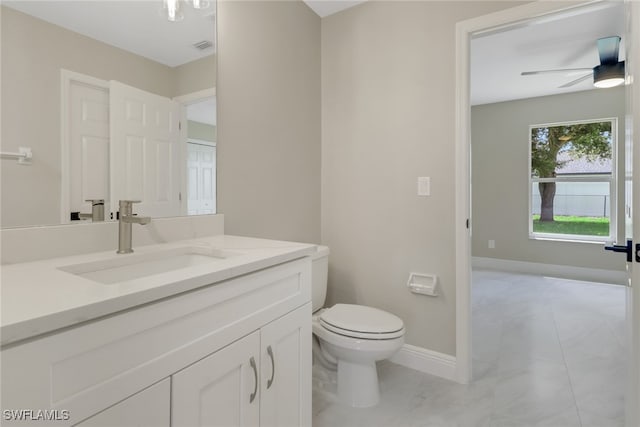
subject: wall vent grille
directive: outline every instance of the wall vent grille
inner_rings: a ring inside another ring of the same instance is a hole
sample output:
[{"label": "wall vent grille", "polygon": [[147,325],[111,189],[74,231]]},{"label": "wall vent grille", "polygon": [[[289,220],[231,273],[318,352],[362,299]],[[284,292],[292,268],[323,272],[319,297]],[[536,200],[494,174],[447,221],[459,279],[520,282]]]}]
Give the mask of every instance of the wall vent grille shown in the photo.
[{"label": "wall vent grille", "polygon": [[194,47],[200,50],[204,50],[209,48],[213,46],[212,42],[207,40],[203,40],[199,42],[193,44]]}]

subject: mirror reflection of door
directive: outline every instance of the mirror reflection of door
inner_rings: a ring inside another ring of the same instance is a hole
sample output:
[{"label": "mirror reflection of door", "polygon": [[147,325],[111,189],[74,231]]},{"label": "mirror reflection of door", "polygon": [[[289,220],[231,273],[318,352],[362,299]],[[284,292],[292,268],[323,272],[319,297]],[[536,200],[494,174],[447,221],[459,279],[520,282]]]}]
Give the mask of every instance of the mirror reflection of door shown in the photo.
[{"label": "mirror reflection of door", "polygon": [[216,214],[216,135],[217,131],[216,124],[216,100],[215,91],[204,91],[192,94],[178,100],[184,105],[182,122],[186,124],[183,128],[183,139],[185,147],[186,167],[185,185],[182,190],[186,193],[186,210],[185,215]]},{"label": "mirror reflection of door", "polygon": [[110,81],[110,110],[111,140],[110,161],[112,201],[112,211],[117,210],[118,200],[135,200],[140,201],[135,210],[138,214],[153,217],[162,217],[177,216],[181,214],[180,180],[183,162],[181,158],[179,125],[180,119],[180,105],[172,99],[144,91],[115,81]]},{"label": "mirror reflection of door", "polygon": [[105,218],[113,219],[118,208],[118,200],[139,200],[143,202],[136,206],[137,213],[154,217],[176,216],[182,214],[181,179],[183,172],[183,153],[180,147],[179,123],[180,119],[180,104],[168,98],[154,94],[114,81],[108,82],[65,70],[63,74],[65,114],[62,119],[63,135],[63,158],[68,158],[69,167],[62,167],[63,190],[62,195],[62,221],[88,219],[91,205],[87,200],[105,200]]},{"label": "mirror reflection of door", "polygon": [[187,164],[188,172],[188,215],[208,214],[212,214],[216,213],[216,202],[215,198],[216,180],[215,168],[216,162],[216,148],[215,143],[210,143],[206,141],[190,139],[187,144],[188,158]]},{"label": "mirror reflection of door", "polygon": [[[69,165],[69,175],[63,172],[62,178],[69,183],[63,187],[68,188],[68,192],[62,191],[62,223],[83,218],[80,214],[92,212],[91,200],[109,201],[109,125],[109,88],[107,82],[64,70],[63,74],[65,114],[62,125],[66,138],[63,143],[63,151],[68,152],[62,157],[68,159]],[[108,209],[105,216],[109,217]],[[63,199],[68,196],[68,202]]]}]

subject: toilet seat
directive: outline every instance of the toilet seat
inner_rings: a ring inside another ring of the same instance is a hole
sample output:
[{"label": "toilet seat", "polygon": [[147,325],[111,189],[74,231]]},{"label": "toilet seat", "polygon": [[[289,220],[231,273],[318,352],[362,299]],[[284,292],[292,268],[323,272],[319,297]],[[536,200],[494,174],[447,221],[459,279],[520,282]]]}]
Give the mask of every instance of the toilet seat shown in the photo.
[{"label": "toilet seat", "polygon": [[385,340],[398,338],[404,335],[404,326],[402,320],[398,317],[385,311],[370,307],[358,305],[346,304],[336,304],[332,308],[322,311],[319,316],[320,323],[322,327],[332,332],[348,337],[371,340]]}]

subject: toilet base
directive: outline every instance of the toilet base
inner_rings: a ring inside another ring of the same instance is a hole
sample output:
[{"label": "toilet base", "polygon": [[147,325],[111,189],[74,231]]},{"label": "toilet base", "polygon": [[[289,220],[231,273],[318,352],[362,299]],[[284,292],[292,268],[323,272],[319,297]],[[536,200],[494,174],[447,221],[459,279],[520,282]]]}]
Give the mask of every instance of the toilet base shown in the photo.
[{"label": "toilet base", "polygon": [[338,397],[344,403],[356,408],[365,408],[374,406],[378,404],[380,399],[377,370],[375,362],[361,363],[355,363],[344,360],[338,360]]}]

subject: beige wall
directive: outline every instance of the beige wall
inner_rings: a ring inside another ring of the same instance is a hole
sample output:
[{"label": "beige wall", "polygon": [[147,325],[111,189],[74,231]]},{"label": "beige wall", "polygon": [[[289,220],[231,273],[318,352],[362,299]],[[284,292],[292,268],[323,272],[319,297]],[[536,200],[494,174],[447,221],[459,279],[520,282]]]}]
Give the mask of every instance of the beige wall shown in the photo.
[{"label": "beige wall", "polygon": [[[618,192],[618,200],[623,200],[625,95],[623,87],[604,90],[593,90],[574,93],[476,106],[472,108],[472,207],[473,225],[472,256],[625,271],[625,258],[619,255],[603,251],[603,244],[560,242],[528,239],[528,187],[529,125],[568,121],[618,117],[618,123]],[[624,207],[618,211],[618,224],[624,229]],[[488,249],[488,239],[496,240],[496,249]]]},{"label": "beige wall", "polygon": [[175,88],[172,96],[178,96],[192,93],[211,88],[216,86],[216,76],[215,72],[217,67],[215,54],[175,67]]},{"label": "beige wall", "polygon": [[211,125],[204,123],[192,121],[188,121],[188,128],[187,130],[188,138],[190,138],[213,142],[216,142],[216,126]]},{"label": "beige wall", "polygon": [[[353,302],[381,308],[397,314],[404,320],[407,330],[406,343],[449,354],[455,354],[455,280],[454,211],[455,182],[454,163],[455,86],[455,22],[515,5],[508,2],[395,2],[373,1],[322,19],[322,241],[331,248],[329,282],[329,302]],[[440,278],[441,295],[435,298],[411,294],[405,285],[410,272],[433,273]],[[416,196],[417,176],[431,176],[431,197]]]},{"label": "beige wall", "polygon": [[[216,81],[214,68],[210,69],[211,78],[204,80],[204,71],[195,71],[199,64],[186,64],[178,74],[183,77],[177,79],[174,69],[37,19],[5,7],[1,7],[2,103],[2,151],[17,151],[17,146],[31,146],[35,157],[32,166],[20,166],[15,162],[3,161],[1,175],[2,206],[1,211],[2,227],[60,223],[60,69],[66,69],[106,80],[117,80],[147,91],[170,97],[175,95],[176,86],[187,88],[185,82],[177,83],[188,77],[194,80],[192,87],[198,90]],[[209,59],[208,66],[214,59]]]},{"label": "beige wall", "polygon": [[217,19],[219,32],[218,73],[218,211],[225,214],[226,233],[309,242],[320,242],[320,18],[300,1],[220,1],[218,5]]}]

